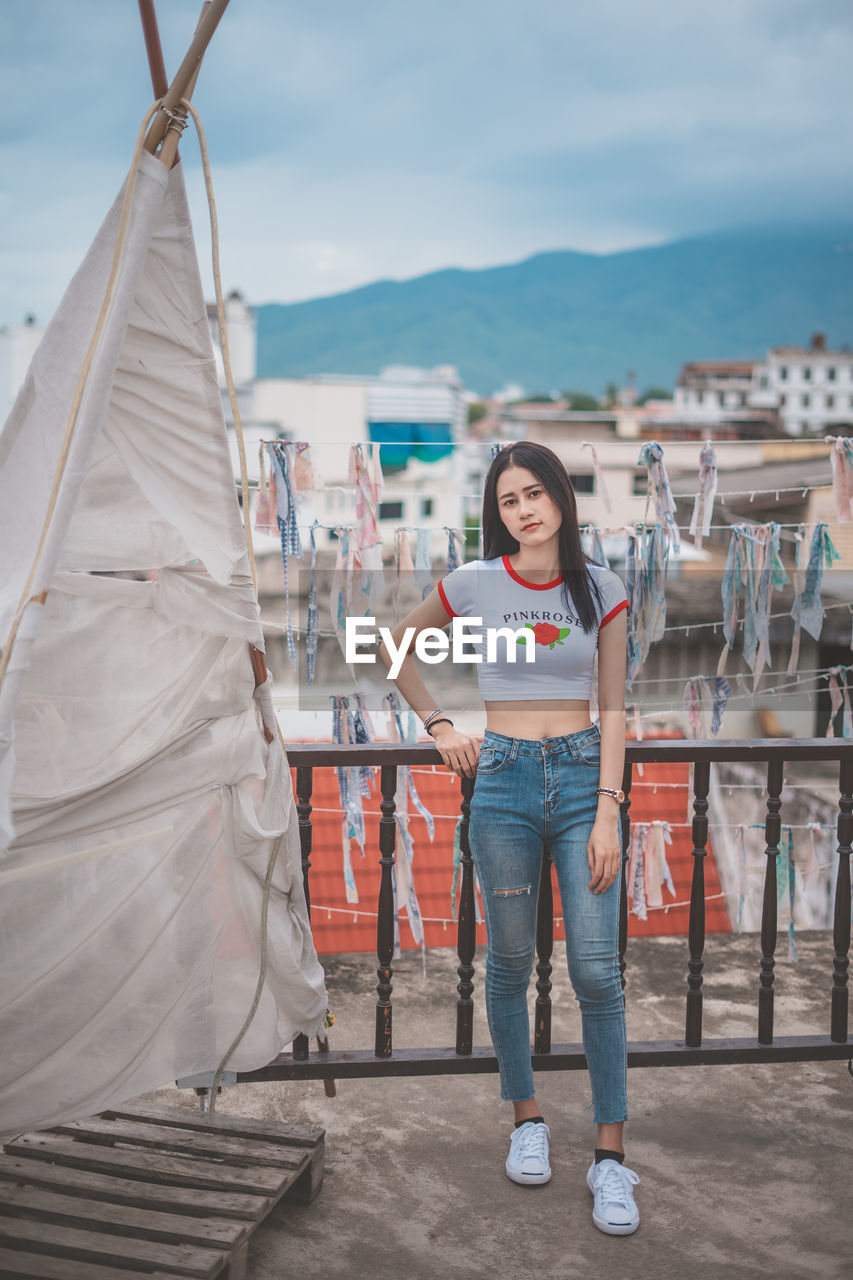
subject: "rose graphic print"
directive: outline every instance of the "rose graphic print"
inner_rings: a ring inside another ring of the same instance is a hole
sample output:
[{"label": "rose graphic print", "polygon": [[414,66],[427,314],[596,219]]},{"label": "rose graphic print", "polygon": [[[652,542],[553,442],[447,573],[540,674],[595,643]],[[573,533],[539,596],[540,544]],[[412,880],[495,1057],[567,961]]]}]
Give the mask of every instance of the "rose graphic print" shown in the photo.
[{"label": "rose graphic print", "polygon": [[[533,632],[536,644],[547,646],[552,650],[556,644],[562,644],[563,640],[571,634],[571,627],[559,628],[553,624],[545,622],[539,622],[534,625],[526,624],[525,629]],[[523,643],[523,639],[519,638],[516,643]]]}]

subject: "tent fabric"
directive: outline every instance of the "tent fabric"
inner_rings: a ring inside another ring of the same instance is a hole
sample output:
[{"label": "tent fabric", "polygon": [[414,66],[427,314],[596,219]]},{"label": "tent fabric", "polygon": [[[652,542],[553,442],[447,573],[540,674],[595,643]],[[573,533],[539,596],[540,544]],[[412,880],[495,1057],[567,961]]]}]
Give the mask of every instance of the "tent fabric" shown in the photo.
[{"label": "tent fabric", "polygon": [[[273,718],[269,686],[255,690],[248,643],[264,646],[237,500],[182,175],[143,153],[108,318],[90,369],[62,484],[32,592],[48,594],[25,609],[0,697],[0,1132],[12,1132],[82,1117],[182,1077],[216,1069],[249,1013],[258,979],[263,885],[272,853],[278,852],[269,901],[266,981],[257,1012],[228,1066],[242,1071],[266,1064],[298,1032],[319,1034],[327,1008],[323,974],[312,940],[303,890],[297,816],[286,758],[278,739],[268,745],[262,730]],[[110,211],[43,339],[0,440],[0,546],[4,547],[0,623],[4,647],[37,547],[72,401],[113,263],[124,192]]]}]

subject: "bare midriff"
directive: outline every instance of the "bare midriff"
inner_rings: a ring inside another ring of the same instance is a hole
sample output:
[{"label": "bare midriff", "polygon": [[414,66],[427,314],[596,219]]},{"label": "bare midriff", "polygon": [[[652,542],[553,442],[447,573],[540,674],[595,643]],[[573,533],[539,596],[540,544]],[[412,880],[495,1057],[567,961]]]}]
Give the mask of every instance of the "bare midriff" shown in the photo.
[{"label": "bare midriff", "polygon": [[485,701],[486,729],[511,737],[537,740],[571,734],[592,726],[588,700],[563,700],[557,701],[541,700]]}]

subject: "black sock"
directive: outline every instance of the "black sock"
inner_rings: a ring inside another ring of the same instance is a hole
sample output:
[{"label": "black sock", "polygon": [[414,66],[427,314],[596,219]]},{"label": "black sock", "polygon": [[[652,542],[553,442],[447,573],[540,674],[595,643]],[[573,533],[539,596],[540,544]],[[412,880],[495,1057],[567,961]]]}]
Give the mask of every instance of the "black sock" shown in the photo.
[{"label": "black sock", "polygon": [[530,1117],[524,1120],[516,1121],[514,1126],[516,1129],[527,1123],[544,1123],[544,1117],[540,1116]]},{"label": "black sock", "polygon": [[596,1164],[606,1159],[610,1159],[614,1160],[621,1165],[624,1161],[624,1153],[617,1152],[610,1150],[596,1148],[594,1158]]}]

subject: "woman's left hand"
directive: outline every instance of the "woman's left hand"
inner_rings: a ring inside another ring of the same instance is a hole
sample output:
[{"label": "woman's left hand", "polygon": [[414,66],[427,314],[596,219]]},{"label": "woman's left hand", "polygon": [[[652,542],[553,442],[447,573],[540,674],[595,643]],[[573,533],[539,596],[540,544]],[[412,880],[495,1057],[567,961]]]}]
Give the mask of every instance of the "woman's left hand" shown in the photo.
[{"label": "woman's left hand", "polygon": [[621,862],[621,855],[618,826],[619,818],[618,814],[612,819],[599,816],[595,820],[587,847],[588,862],[592,878],[588,886],[595,894],[604,892],[614,883],[620,874]]}]

